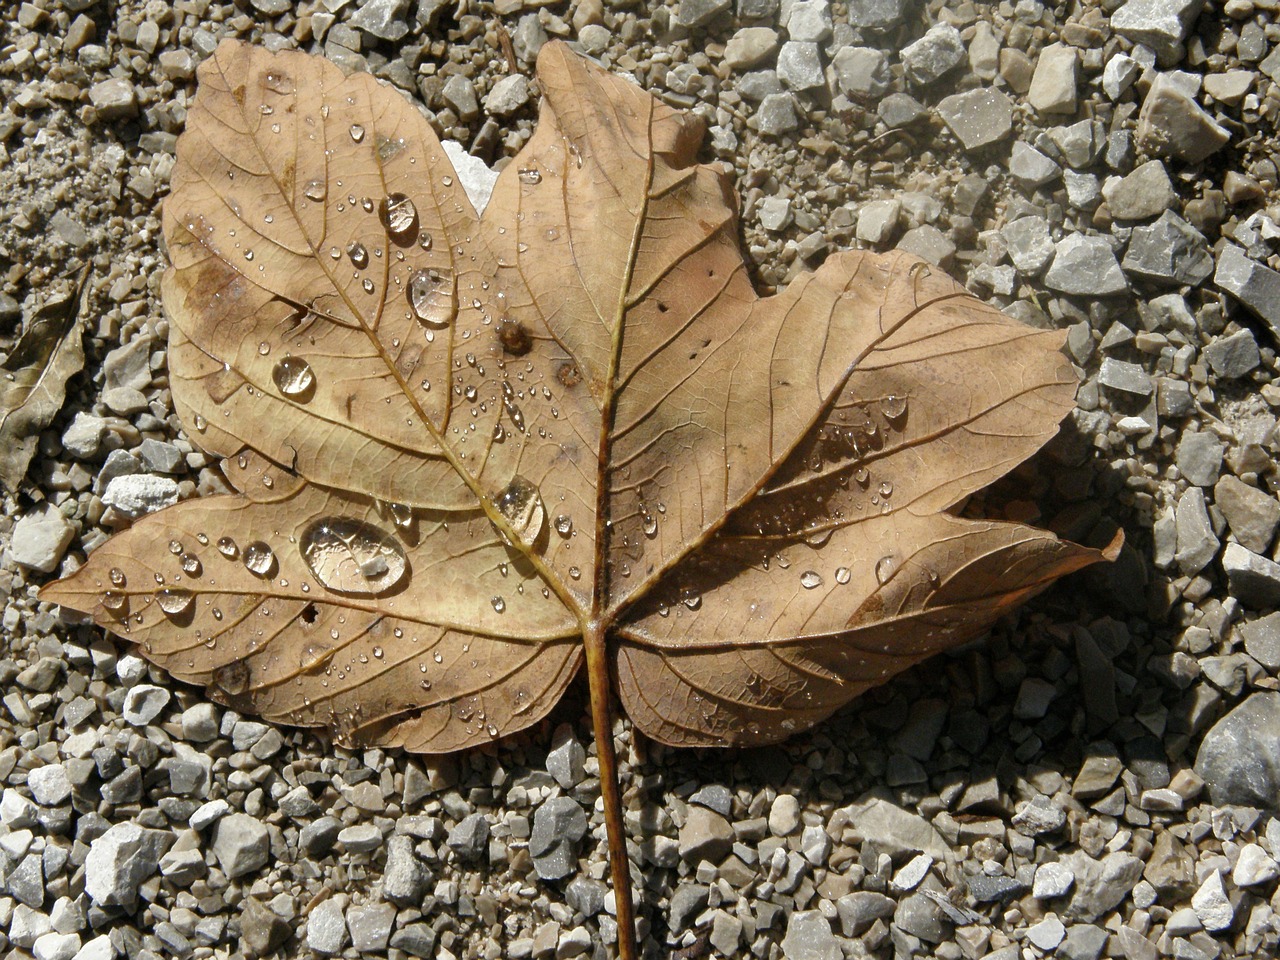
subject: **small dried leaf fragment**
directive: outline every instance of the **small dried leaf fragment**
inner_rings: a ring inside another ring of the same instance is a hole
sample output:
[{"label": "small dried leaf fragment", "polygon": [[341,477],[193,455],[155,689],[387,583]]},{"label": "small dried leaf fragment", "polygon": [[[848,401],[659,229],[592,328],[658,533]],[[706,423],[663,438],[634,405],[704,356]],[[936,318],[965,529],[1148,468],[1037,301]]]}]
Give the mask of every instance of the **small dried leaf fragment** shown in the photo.
[{"label": "small dried leaf fragment", "polygon": [[7,491],[16,492],[34,456],[39,432],[49,426],[66,401],[66,382],[84,367],[81,317],[88,274],[87,268],[78,279],[75,291],[51,300],[38,310],[22,333],[13,351],[0,366],[0,482]]}]

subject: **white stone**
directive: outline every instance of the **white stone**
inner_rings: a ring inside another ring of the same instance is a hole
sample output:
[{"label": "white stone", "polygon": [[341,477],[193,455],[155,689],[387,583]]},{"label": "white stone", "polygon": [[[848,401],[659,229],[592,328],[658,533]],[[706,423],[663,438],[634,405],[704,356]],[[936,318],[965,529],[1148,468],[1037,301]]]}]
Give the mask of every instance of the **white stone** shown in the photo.
[{"label": "white stone", "polygon": [[915,889],[923,880],[928,873],[934,861],[930,855],[922,853],[915,857],[901,868],[893,877],[890,884],[892,890],[896,893],[905,893]]},{"label": "white stone", "polygon": [[471,156],[461,144],[453,140],[443,140],[442,145],[459,181],[478,215],[482,215],[488,203],[499,174],[478,158]]},{"label": "white stone", "polygon": [[1032,895],[1037,899],[1052,899],[1066,894],[1071,888],[1074,882],[1074,876],[1069,868],[1059,862],[1048,862],[1042,864],[1037,868],[1033,883]]},{"label": "white stone", "polygon": [[108,935],[103,934],[84,944],[76,954],[73,960],[115,960],[117,952]]},{"label": "white stone", "polygon": [[29,771],[27,778],[27,783],[36,802],[44,806],[55,806],[62,803],[70,796],[72,789],[66,770],[61,764],[49,764]]},{"label": "white stone", "polygon": [[21,566],[44,573],[54,572],[74,537],[75,531],[73,526],[53,504],[45,503],[24,516],[14,526],[9,546],[9,558]]},{"label": "white stone", "polygon": [[1280,864],[1257,843],[1249,843],[1242,847],[1232,874],[1232,880],[1238,886],[1243,887],[1266,883],[1280,875]]},{"label": "white stone", "polygon": [[511,115],[523,107],[529,100],[528,80],[521,74],[513,74],[503,78],[494,84],[484,99],[484,105],[487,112],[493,115],[504,117]]},{"label": "white stone", "polygon": [[1038,948],[1047,952],[1056,949],[1065,936],[1065,925],[1055,917],[1050,916],[1029,928],[1027,932],[1028,939]]},{"label": "white stone", "polygon": [[79,936],[73,933],[65,934],[50,932],[38,938],[33,946],[32,951],[37,960],[73,960],[81,949],[81,942]]},{"label": "white stone", "polygon": [[1203,882],[1192,898],[1192,907],[1204,928],[1211,932],[1225,930],[1233,923],[1234,911],[1224,889],[1220,872],[1213,871]]},{"label": "white stone", "polygon": [[128,690],[122,708],[122,715],[126,722],[135,726],[144,726],[156,718],[172,698],[170,692],[162,687],[150,684],[139,684]]},{"label": "white stone", "polygon": [[178,499],[178,484],[173,478],[143,474],[134,474],[112,478],[102,496],[103,502],[126,516],[134,518],[153,512],[176,503]]}]

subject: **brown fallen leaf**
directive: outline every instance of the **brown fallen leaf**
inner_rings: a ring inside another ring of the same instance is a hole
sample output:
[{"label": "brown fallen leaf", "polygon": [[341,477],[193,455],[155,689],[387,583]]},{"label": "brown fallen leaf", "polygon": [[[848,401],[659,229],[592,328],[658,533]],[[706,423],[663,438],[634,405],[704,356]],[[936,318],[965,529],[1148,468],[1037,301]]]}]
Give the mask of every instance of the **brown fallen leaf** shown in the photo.
[{"label": "brown fallen leaf", "polygon": [[1059,351],[1063,336],[1014,323],[914,257],[846,251],[769,299],[756,296],[738,248],[735,204],[724,174],[693,162],[703,133],[699,123],[552,42],[539,55],[542,112],[535,136],[500,176],[484,218],[478,217],[419,110],[374,79],[295,52],[276,55],[228,40],[202,67],[163,218],[173,266],[164,277],[173,399],[192,437],[223,462],[238,495],[194,499],[145,518],[97,550],[79,572],[45,589],[42,598],[88,612],[179,678],[207,685],[212,698],[276,721],[330,728],[338,742],[448,752],[518,731],[543,718],[586,662],[624,956],[634,956],[633,920],[610,718],[615,694],[638,729],[669,745],[768,744],[812,726],[870,686],[974,634],[1058,577],[1109,556],[1024,525],[961,519],[947,511],[1044,445],[1073,404],[1075,377]]},{"label": "brown fallen leaf", "polygon": [[65,402],[67,381],[84,367],[84,352],[80,317],[87,288],[88,268],[78,276],[74,291],[53,298],[36,311],[20,336],[12,352],[0,366],[0,487],[16,493],[35,453],[39,433],[51,424]]}]

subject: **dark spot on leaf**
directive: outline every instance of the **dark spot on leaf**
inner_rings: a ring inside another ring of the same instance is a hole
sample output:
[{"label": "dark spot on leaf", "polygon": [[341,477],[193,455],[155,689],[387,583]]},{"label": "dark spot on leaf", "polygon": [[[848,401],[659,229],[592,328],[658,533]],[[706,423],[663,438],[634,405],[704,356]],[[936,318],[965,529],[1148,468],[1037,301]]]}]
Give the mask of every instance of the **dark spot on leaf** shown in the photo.
[{"label": "dark spot on leaf", "polygon": [[233,696],[243,693],[247,690],[250,684],[250,669],[248,663],[244,660],[236,660],[215,669],[212,675],[213,682],[223,693]]},{"label": "dark spot on leaf", "polygon": [[566,387],[571,388],[577,385],[581,382],[582,378],[581,374],[576,365],[569,361],[565,361],[558,366],[557,371],[557,378],[562,385]]},{"label": "dark spot on leaf", "polygon": [[522,356],[528,353],[532,347],[532,340],[526,327],[519,322],[505,317],[497,324],[497,334],[505,353],[515,356]]},{"label": "dark spot on leaf", "polygon": [[318,619],[318,609],[314,603],[309,603],[301,612],[299,616],[300,621],[306,624],[312,624]]}]

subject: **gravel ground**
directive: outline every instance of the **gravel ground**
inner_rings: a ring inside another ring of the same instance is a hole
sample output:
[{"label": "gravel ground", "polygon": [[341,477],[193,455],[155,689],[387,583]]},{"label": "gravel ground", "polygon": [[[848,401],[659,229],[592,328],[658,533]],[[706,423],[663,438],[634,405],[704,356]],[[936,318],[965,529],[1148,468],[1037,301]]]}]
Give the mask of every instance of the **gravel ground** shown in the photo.
[{"label": "gravel ground", "polygon": [[707,159],[731,166],[743,200],[745,240],[762,286],[776,286],[845,246],[912,249],[1028,323],[1064,328],[1084,386],[1061,440],[995,492],[1007,510],[1097,542],[1118,522],[1130,541],[1118,564],[1071,580],[1002,624],[989,639],[907,674],[785,747],[727,754],[637,749],[618,727],[652,956],[1035,958],[1274,957],[1280,929],[1280,639],[1276,431],[1280,272],[1277,118],[1280,113],[1280,34],[1276,0],[943,3],[902,0],[725,0],[444,3],[439,0],[93,2],[0,3],[0,352],[10,353],[22,323],[92,264],[82,327],[86,359],[0,522],[4,647],[0,668],[0,921],[11,957],[89,960],[365,953],[438,958],[604,956],[613,935],[595,761],[579,692],[533,733],[439,762],[376,750],[354,753],[214,707],[93,629],[64,624],[33,595],[138,510],[221,486],[215,469],[179,430],[167,386],[159,214],[198,63],[226,36],[322,52],[349,70],[369,70],[420,99],[437,130],[495,166],[508,162],[532,131],[538,91],[506,78],[506,38],[524,75],[547,37],[562,37],[708,121]]}]

